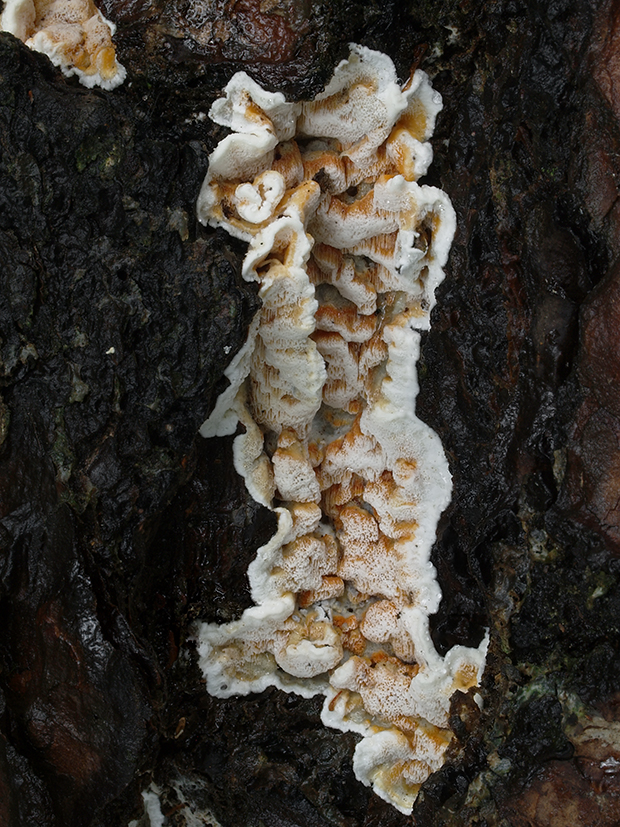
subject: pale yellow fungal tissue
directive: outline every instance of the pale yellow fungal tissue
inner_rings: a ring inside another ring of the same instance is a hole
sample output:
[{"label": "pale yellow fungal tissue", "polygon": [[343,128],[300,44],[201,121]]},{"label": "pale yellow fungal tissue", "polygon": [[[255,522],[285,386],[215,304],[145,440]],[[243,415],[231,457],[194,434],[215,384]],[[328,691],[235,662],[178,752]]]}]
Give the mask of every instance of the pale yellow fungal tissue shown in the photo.
[{"label": "pale yellow fungal tissue", "polygon": [[122,83],[126,76],[126,70],[117,60],[112,38],[116,27],[102,15],[91,0],[5,0],[4,8],[0,21],[0,29],[13,34],[33,50],[46,54],[54,65],[59,67],[65,76],[77,75],[80,83],[90,88],[97,85],[105,89],[113,89]]},{"label": "pale yellow fungal tissue", "polygon": [[401,88],[389,57],[355,44],[323,92],[310,102],[290,103],[280,94],[265,91],[244,73],[236,73],[211,111],[212,120],[233,130],[214,150],[197,205],[199,219],[249,243],[242,270],[245,279],[258,282],[262,303],[245,345],[226,370],[230,384],[201,430],[204,438],[234,434],[240,422],[245,431],[234,440],[234,463],[253,498],[278,514],[278,531],[258,552],[248,571],[254,605],[237,620],[223,625],[201,623],[199,634],[200,659],[210,693],[219,697],[259,692],[270,685],[306,696],[324,694],[323,723],[362,736],[354,755],[355,776],[404,813],[410,813],[421,783],[441,766],[452,735],[447,722],[452,693],[478,685],[483,671],[488,638],[477,648],[455,646],[442,658],[435,649],[429,631],[429,616],[438,610],[441,595],[430,556],[439,516],[450,500],[451,478],[439,437],[415,416],[420,331],[427,328],[455,228],[455,213],[445,192],[417,182],[433,159],[429,142],[442,102],[425,73],[417,70]]}]

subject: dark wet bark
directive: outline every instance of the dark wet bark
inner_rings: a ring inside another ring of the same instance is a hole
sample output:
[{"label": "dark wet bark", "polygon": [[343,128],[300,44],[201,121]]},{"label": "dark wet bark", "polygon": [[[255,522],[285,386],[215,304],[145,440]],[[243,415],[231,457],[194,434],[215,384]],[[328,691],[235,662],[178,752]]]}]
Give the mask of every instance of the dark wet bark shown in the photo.
[{"label": "dark wet bark", "polygon": [[[111,93],[84,90],[9,36],[0,36],[0,726],[0,824],[12,827],[121,827],[144,816],[140,792],[156,782],[170,825],[185,825],[183,800],[229,827],[356,827],[616,824],[620,810],[619,624],[620,510],[620,217],[616,183],[620,174],[620,6],[615,2],[370,3],[287,0],[268,2],[145,3],[104,0],[100,8],[119,25],[117,43],[131,81]],[[390,53],[403,77],[420,61],[444,97],[430,179],[450,193],[459,225],[432,328],[423,346],[419,413],[441,436],[454,475],[454,498],[441,523],[433,556],[445,596],[432,628],[438,649],[479,640],[485,626],[492,630],[481,712],[470,696],[455,696],[451,722],[457,737],[450,762],[427,782],[410,819],[402,816],[355,781],[350,761],[356,738],[321,727],[318,703],[272,691],[242,699],[216,700],[206,695],[189,638],[194,619],[228,621],[249,605],[246,566],[272,529],[272,517],[249,499],[231,467],[230,440],[204,442],[195,435],[222,387],[224,367],[242,343],[258,300],[238,274],[244,247],[197,225],[193,208],[210,152],[223,133],[202,116],[231,73],[243,68],[265,85],[301,99],[318,91],[351,39]]]}]

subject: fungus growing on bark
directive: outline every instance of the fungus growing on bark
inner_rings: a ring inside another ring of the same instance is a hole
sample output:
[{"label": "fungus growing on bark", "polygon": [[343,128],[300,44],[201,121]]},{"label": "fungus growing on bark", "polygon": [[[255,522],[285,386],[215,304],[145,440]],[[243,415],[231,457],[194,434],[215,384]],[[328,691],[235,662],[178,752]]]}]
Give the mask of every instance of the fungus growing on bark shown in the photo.
[{"label": "fungus growing on bark", "polygon": [[90,88],[97,85],[110,91],[122,83],[126,76],[126,69],[117,62],[112,37],[115,31],[115,25],[102,16],[91,0],[6,0],[0,23],[1,28],[20,39],[31,49],[46,54],[54,65],[59,66],[65,76],[77,75],[81,83]]},{"label": "fungus growing on bark", "polygon": [[441,594],[429,556],[439,516],[450,500],[451,478],[438,436],[415,416],[420,329],[427,329],[455,227],[454,211],[444,191],[416,183],[433,159],[429,140],[442,102],[424,72],[416,71],[401,89],[388,56],[354,45],[349,58],[338,66],[328,87],[311,102],[289,104],[281,94],[266,92],[242,72],[234,76],[210,116],[233,131],[215,148],[197,205],[199,219],[249,242],[242,275],[259,283],[262,303],[245,345],[226,371],[230,384],[200,431],[206,438],[234,433],[240,422],[245,430],[234,442],[234,462],[252,496],[278,514],[278,532],[258,552],[248,571],[254,605],[232,623],[200,625],[200,655],[209,693],[219,697],[257,692],[271,685],[303,695],[325,694],[324,723],[363,735],[353,757],[356,776],[404,813],[410,812],[421,783],[442,764],[449,740],[448,713],[451,694],[477,685],[483,669],[487,640],[476,649],[456,646],[442,658],[432,645],[427,618],[438,609]]}]

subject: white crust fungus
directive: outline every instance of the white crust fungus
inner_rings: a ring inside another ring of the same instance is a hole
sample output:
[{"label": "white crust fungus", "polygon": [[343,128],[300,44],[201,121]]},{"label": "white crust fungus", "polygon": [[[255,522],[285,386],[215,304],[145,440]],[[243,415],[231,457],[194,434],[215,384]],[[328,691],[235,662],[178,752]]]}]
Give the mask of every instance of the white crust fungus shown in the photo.
[{"label": "white crust fungus", "polygon": [[250,243],[243,267],[244,278],[259,282],[262,305],[243,348],[226,370],[230,384],[200,432],[206,437],[234,433],[240,423],[246,429],[234,442],[234,463],[254,498],[278,514],[278,530],[248,568],[254,606],[233,623],[200,625],[199,650],[209,693],[219,697],[258,692],[270,685],[307,696],[324,693],[323,723],[363,735],[354,755],[355,776],[404,813],[410,813],[421,783],[442,764],[451,736],[447,719],[451,694],[478,685],[484,665],[487,639],[477,649],[456,646],[442,658],[433,647],[427,618],[438,609],[441,596],[430,554],[438,518],[450,500],[451,478],[439,437],[415,415],[420,330],[427,328],[455,228],[455,214],[444,191],[416,183],[432,161],[429,140],[442,102],[424,72],[416,71],[401,89],[388,56],[354,45],[348,60],[341,62],[324,92],[308,103],[287,103],[281,94],[266,92],[242,72],[233,77],[210,117],[233,131],[215,148],[197,204],[199,219]]},{"label": "white crust fungus", "polygon": [[47,55],[53,64],[59,67],[65,76],[77,75],[80,83],[90,88],[97,85],[110,91],[122,83],[126,76],[126,70],[117,60],[112,38],[116,27],[101,14],[91,0],[5,0],[4,10],[0,19],[0,28],[16,36],[30,48]]}]

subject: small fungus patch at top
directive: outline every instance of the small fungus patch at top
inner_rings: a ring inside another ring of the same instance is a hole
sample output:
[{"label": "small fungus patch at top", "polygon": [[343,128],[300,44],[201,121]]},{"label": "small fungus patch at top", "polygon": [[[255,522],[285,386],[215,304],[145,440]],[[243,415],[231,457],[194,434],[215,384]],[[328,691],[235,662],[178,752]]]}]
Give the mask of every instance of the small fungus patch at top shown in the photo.
[{"label": "small fungus patch at top", "polygon": [[65,76],[77,75],[81,84],[90,88],[96,85],[109,90],[114,89],[123,82],[126,76],[126,70],[117,60],[112,38],[116,27],[102,15],[91,0],[5,0],[4,8],[0,21],[0,29],[14,35],[32,49],[46,54],[54,65],[59,67]]}]

